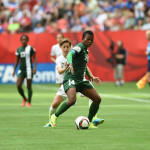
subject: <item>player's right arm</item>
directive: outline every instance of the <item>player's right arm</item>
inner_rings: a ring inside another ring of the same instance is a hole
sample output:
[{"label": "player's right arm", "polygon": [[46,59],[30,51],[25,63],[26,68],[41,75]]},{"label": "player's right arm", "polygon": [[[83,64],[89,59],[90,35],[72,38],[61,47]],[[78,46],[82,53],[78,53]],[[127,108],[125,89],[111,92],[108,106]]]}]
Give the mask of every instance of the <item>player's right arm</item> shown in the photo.
[{"label": "player's right arm", "polygon": [[55,63],[56,63],[55,54],[55,50],[53,45],[52,47],[51,52],[50,56],[51,54],[51,61]]},{"label": "player's right arm", "polygon": [[19,63],[19,56],[16,56],[16,59],[14,69],[12,76],[14,77],[15,75],[15,71]]},{"label": "player's right arm", "polygon": [[60,74],[64,73],[67,69],[68,68],[66,64],[64,68],[62,66],[61,60],[58,58],[60,58],[59,56],[56,60],[56,68],[59,74]]}]

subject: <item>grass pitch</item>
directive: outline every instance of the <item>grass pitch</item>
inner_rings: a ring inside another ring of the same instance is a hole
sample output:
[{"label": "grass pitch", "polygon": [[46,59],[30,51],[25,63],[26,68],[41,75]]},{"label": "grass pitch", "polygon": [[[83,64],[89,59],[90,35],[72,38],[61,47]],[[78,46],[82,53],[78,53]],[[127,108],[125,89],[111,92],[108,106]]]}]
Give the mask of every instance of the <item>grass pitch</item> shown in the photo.
[{"label": "grass pitch", "polygon": [[[56,129],[43,127],[48,121],[48,115],[49,107],[53,99],[58,88],[58,85],[33,85],[33,90],[32,107],[30,108],[23,107],[20,106],[22,99],[18,93],[15,85],[0,85],[0,150],[135,150],[149,150],[150,146],[150,89],[147,84],[146,87],[141,90],[138,90],[135,85],[135,83],[126,83],[125,86],[115,87],[113,83],[104,83],[100,86],[94,86],[102,97],[102,101],[98,115],[99,117],[105,119],[105,121],[98,129],[78,130],[75,127],[74,120],[79,116],[83,115],[88,116],[88,101],[86,98],[82,98],[78,96],[77,104],[71,108],[61,116],[60,116],[58,120]],[[27,94],[26,87],[23,88]]]}]

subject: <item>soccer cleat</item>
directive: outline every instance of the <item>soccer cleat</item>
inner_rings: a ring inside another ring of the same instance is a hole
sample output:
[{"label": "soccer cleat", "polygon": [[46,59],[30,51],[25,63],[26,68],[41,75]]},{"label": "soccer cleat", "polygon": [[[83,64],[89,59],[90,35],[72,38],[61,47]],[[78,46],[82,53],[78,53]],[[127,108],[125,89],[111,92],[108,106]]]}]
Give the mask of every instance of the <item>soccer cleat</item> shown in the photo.
[{"label": "soccer cleat", "polygon": [[21,104],[22,107],[24,107],[26,102],[27,102],[27,99],[23,99],[22,103]]},{"label": "soccer cleat", "polygon": [[54,116],[56,115],[54,113],[51,117],[51,121],[50,124],[54,129],[56,126],[56,122],[58,117]]},{"label": "soccer cleat", "polygon": [[26,106],[27,107],[31,107],[31,103],[28,102]]},{"label": "soccer cleat", "polygon": [[51,127],[51,125],[52,124],[48,123],[43,127]]},{"label": "soccer cleat", "polygon": [[89,126],[89,129],[92,128],[90,129],[95,128],[99,128],[95,126],[94,126],[92,122],[91,122]]},{"label": "soccer cleat", "polygon": [[94,118],[93,119],[93,124],[94,126],[98,126],[98,125],[103,123],[104,121],[104,119]]}]

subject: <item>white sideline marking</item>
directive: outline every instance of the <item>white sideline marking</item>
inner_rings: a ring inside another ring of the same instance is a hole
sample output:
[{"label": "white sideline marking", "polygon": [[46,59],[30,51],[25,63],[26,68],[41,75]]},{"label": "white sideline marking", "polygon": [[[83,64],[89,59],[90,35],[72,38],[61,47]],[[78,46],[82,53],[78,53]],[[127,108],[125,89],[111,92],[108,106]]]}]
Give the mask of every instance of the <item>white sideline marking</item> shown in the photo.
[{"label": "white sideline marking", "polygon": [[128,97],[118,96],[107,94],[103,94],[99,93],[101,96],[111,98],[109,97],[114,98],[124,100],[136,101],[139,102],[150,103],[150,101],[148,100],[141,99]]},{"label": "white sideline marking", "polygon": [[137,95],[148,96],[150,97],[150,94],[146,93],[138,93],[134,92],[136,93],[129,93],[133,95]]},{"label": "white sideline marking", "polygon": [[57,87],[53,87],[49,86],[41,85],[34,84],[34,87],[45,90],[50,90],[57,91],[59,89],[59,85],[57,89]]}]

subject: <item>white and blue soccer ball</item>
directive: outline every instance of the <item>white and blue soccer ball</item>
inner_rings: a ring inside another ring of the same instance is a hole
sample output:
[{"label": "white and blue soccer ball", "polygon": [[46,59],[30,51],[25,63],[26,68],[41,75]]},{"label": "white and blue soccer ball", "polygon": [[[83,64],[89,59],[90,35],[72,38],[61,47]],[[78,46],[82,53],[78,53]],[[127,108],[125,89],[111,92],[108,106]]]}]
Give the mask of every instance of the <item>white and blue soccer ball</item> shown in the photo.
[{"label": "white and blue soccer ball", "polygon": [[88,129],[90,122],[88,118],[84,116],[80,116],[78,117],[77,117],[75,121],[75,125],[77,129]]}]

